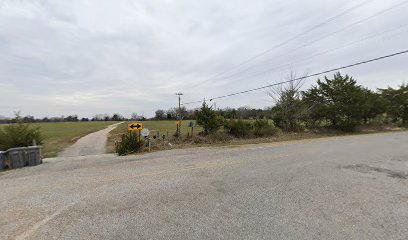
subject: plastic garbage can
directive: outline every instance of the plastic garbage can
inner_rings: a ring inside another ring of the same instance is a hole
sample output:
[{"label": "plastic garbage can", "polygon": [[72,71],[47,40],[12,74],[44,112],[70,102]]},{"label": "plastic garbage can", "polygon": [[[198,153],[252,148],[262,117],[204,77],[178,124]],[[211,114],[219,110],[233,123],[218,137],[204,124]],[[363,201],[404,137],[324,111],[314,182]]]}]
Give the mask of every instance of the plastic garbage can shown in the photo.
[{"label": "plastic garbage can", "polygon": [[26,160],[26,149],[25,147],[22,147],[18,148],[14,148],[8,149],[8,156],[10,160],[10,167],[13,168],[21,168],[27,165]]},{"label": "plastic garbage can", "polygon": [[0,171],[1,171],[5,168],[5,164],[6,152],[2,151],[0,151]]},{"label": "plastic garbage can", "polygon": [[41,164],[41,146],[30,146],[26,148],[26,156],[28,161],[28,166],[35,166]]}]

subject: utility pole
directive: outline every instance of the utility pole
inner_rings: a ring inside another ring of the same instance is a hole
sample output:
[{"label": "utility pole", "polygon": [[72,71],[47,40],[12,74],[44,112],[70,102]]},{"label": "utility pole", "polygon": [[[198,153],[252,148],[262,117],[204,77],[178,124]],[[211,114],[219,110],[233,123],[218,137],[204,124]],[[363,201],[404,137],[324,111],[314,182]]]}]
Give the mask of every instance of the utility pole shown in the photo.
[{"label": "utility pole", "polygon": [[180,92],[175,94],[178,95],[178,100],[179,112],[178,117],[177,132],[177,137],[180,138],[181,132],[181,117],[182,119],[181,112],[181,95],[182,95],[184,94]]}]

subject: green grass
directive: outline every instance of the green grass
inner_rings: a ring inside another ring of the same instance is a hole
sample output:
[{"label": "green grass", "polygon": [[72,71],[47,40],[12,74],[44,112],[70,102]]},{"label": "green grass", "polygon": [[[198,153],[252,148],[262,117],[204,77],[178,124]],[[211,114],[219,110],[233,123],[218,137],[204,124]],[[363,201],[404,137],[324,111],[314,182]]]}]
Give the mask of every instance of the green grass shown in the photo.
[{"label": "green grass", "polygon": [[72,144],[78,139],[83,136],[88,134],[105,128],[110,125],[116,122],[103,122],[69,122],[47,123],[36,123],[30,124],[34,127],[40,127],[41,132],[45,138],[43,144],[43,157],[55,157],[62,150]]}]

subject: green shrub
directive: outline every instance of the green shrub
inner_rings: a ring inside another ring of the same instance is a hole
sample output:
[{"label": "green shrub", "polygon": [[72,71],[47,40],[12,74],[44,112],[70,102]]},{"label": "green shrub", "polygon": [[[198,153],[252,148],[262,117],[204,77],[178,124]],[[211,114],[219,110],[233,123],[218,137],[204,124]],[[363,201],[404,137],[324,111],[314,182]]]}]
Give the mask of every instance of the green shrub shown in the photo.
[{"label": "green shrub", "polygon": [[33,129],[30,124],[22,123],[13,124],[7,125],[3,127],[0,127],[0,150],[6,150],[10,148],[19,147],[24,147],[32,145],[34,140],[38,145],[41,145],[44,139],[44,138],[39,129],[39,127]]},{"label": "green shrub", "polygon": [[245,121],[240,119],[238,120],[230,120],[225,122],[224,124],[224,128],[227,132],[233,136],[237,137],[242,138],[250,137],[253,133],[253,124],[249,121]]},{"label": "green shrub", "polygon": [[142,139],[139,143],[139,139],[138,134],[132,131],[130,131],[128,135],[124,134],[122,136],[121,141],[115,143],[115,149],[116,153],[120,156],[125,155],[132,153],[138,152],[142,147],[143,143]]},{"label": "green shrub", "polygon": [[199,125],[203,127],[203,134],[206,135],[217,132],[220,128],[222,125],[224,120],[222,116],[221,116],[204,102],[202,106],[198,112],[196,113],[197,123]]},{"label": "green shrub", "polygon": [[253,122],[254,130],[254,135],[257,137],[262,137],[276,135],[277,133],[277,128],[272,125],[268,120],[264,119],[257,119],[257,120]]}]

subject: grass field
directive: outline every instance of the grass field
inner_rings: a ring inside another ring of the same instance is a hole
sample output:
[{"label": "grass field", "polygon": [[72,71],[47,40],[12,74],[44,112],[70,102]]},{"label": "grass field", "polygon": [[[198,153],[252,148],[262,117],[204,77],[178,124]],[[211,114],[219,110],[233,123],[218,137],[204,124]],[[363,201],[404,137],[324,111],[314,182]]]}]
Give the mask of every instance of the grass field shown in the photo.
[{"label": "grass field", "polygon": [[[97,122],[68,122],[46,123],[34,123],[30,125],[34,127],[39,127],[41,132],[45,138],[43,142],[43,157],[55,157],[61,151],[72,144],[81,137],[93,132],[103,129],[116,122],[105,121]],[[176,122],[172,120],[173,121],[143,121],[144,128],[149,128],[152,134],[156,135],[158,130],[161,135],[172,137],[176,130]],[[127,122],[121,124],[109,134],[108,143],[107,148],[109,152],[114,152],[114,144],[115,140],[118,140],[123,133],[127,133]],[[188,126],[190,121],[182,121],[182,134],[185,135],[189,132],[191,133],[191,128]],[[196,128],[195,132],[201,131],[201,128]]]},{"label": "grass field", "polygon": [[116,122],[58,122],[56,123],[33,123],[32,126],[36,127],[40,127],[40,130],[45,137],[43,145],[43,157],[55,157],[62,150],[73,143],[78,139],[83,136],[88,134],[102,129]]}]

